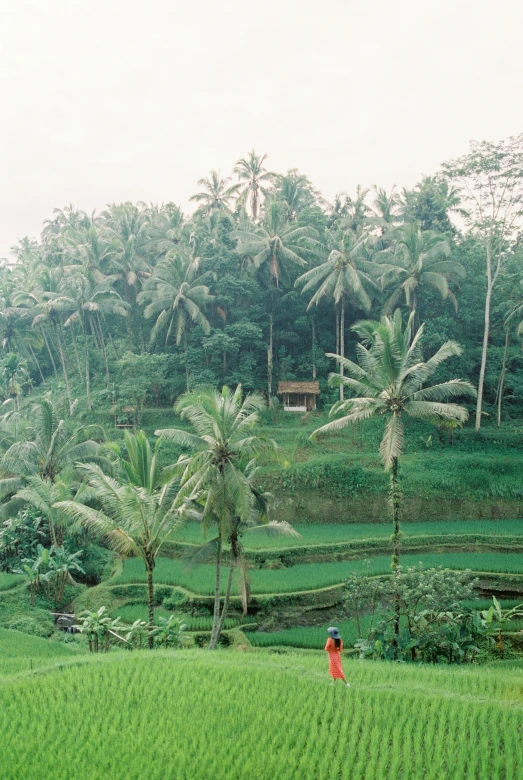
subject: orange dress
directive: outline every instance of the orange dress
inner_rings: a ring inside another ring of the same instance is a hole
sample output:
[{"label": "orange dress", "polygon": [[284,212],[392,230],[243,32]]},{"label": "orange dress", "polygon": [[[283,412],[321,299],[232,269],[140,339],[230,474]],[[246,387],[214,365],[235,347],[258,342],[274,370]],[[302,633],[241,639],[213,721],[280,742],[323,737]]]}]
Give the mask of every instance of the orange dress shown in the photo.
[{"label": "orange dress", "polygon": [[345,679],[345,676],[343,672],[341,660],[341,652],[343,649],[343,642],[340,640],[340,646],[338,649],[333,638],[329,638],[326,643],[324,650],[329,653],[329,674],[335,679]]}]

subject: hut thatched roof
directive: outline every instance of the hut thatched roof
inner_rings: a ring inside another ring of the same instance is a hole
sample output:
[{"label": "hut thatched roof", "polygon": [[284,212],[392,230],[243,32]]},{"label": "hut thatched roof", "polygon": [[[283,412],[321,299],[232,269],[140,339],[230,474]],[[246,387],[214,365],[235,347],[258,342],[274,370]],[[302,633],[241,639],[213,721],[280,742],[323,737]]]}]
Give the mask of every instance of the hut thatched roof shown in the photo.
[{"label": "hut thatched roof", "polygon": [[319,395],[320,391],[318,381],[284,381],[278,383],[277,394],[294,393],[299,393]]}]

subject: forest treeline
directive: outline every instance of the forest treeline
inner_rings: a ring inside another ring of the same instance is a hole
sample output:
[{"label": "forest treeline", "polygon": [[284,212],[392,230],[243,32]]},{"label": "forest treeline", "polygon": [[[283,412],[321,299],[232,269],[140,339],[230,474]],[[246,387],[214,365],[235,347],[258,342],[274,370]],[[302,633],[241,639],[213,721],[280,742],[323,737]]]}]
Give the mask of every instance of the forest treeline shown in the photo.
[{"label": "forest treeline", "polygon": [[69,205],[46,222],[39,239],[23,238],[13,249],[14,258],[0,268],[0,327],[2,395],[16,406],[31,387],[61,381],[71,410],[77,397],[88,407],[109,405],[118,411],[151,403],[170,403],[187,388],[242,384],[246,391],[261,390],[269,400],[275,394],[278,380],[320,379],[322,404],[329,405],[340,391],[328,388],[327,377],[337,366],[325,353],[352,356],[358,337],[350,328],[356,321],[400,310],[413,314],[413,328],[424,322],[426,351],[448,340],[458,340],[464,351],[440,377],[460,376],[478,387],[476,428],[487,413],[492,418],[516,413],[523,400],[520,324],[523,317],[523,233],[523,135],[497,143],[473,143],[466,156],[443,164],[435,175],[425,176],[413,190],[358,189],[353,196],[342,193],[329,204],[306,176],[293,169],[284,174],[272,173],[266,156],[252,152],[236,163],[230,178],[215,170],[198,182],[199,191],[191,197],[197,209],[188,217],[176,204],[114,203],[99,214],[89,215]]}]

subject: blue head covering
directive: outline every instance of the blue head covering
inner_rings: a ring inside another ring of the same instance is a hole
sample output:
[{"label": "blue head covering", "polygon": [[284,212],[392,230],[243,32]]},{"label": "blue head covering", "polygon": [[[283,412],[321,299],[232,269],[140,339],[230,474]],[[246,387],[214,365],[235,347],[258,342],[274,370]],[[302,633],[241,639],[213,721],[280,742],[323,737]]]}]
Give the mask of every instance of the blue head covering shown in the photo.
[{"label": "blue head covering", "polygon": [[327,630],[332,639],[341,639],[338,628],[336,627],[329,627]]}]

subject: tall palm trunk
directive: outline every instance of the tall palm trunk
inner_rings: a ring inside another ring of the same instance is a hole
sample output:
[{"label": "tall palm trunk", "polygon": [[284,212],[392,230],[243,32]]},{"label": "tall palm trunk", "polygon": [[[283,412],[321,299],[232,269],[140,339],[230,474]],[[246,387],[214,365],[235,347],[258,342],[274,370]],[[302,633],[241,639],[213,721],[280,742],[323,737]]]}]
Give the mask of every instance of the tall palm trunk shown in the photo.
[{"label": "tall palm trunk", "polygon": [[82,328],[82,332],[84,340],[85,373],[86,395],[88,409],[91,410],[92,406],[91,402],[90,389],[90,368],[89,351],[86,326],[84,316],[81,314],[80,319]]},{"label": "tall palm trunk", "polygon": [[316,358],[316,340],[315,321],[314,316],[311,317],[312,325],[312,377],[314,381],[317,377]]},{"label": "tall palm trunk", "polygon": [[75,330],[74,323],[71,323],[71,333],[76,362],[78,373],[81,380],[83,373],[81,366],[77,347],[76,334]]},{"label": "tall palm trunk", "polygon": [[73,407],[68,375],[67,370],[65,358],[58,324],[55,323],[56,332],[56,336],[58,345],[59,354],[66,387],[66,391],[69,405],[70,416],[73,414]]},{"label": "tall palm trunk", "polygon": [[145,558],[145,562],[147,577],[148,610],[148,645],[149,649],[154,649],[154,597],[153,572],[155,563],[154,559]]},{"label": "tall palm trunk", "polygon": [[185,329],[184,334],[184,343],[185,359],[186,381],[186,387],[187,393],[189,390],[189,378],[188,355],[188,346],[187,333]]},{"label": "tall palm trunk", "polygon": [[52,352],[50,346],[48,338],[44,327],[41,327],[41,331],[51,362],[55,376],[57,376],[57,369]]},{"label": "tall palm trunk", "polygon": [[497,422],[498,428],[501,424],[502,402],[503,399],[504,385],[506,371],[506,365],[508,352],[509,340],[509,330],[507,327],[505,334],[505,342],[503,355],[502,366],[498,390],[497,409]]},{"label": "tall palm trunk", "polygon": [[272,306],[269,316],[269,339],[268,350],[267,354],[268,360],[267,367],[268,365],[268,402],[272,396],[273,367],[273,317]]},{"label": "tall palm trunk", "polygon": [[29,350],[31,354],[33,361],[35,364],[40,375],[43,384],[45,384],[45,380],[40,364],[38,360],[31,344],[28,344]]},{"label": "tall palm trunk", "polygon": [[[340,325],[340,353],[341,357],[345,356],[344,351],[345,353],[345,301],[343,296],[341,302]],[[340,377],[343,377],[344,373],[344,366],[340,361],[339,368]],[[343,401],[344,397],[344,389],[342,384],[340,384],[340,400]]]},{"label": "tall palm trunk", "polygon": [[483,393],[486,368],[488,345],[490,330],[490,316],[492,292],[495,280],[492,276],[492,263],[490,242],[487,242],[487,288],[485,301],[484,322],[484,328],[482,350],[479,381],[478,386],[475,425],[476,432],[480,429],[481,425]]},{"label": "tall palm trunk", "polygon": [[218,631],[220,620],[221,579],[222,540],[221,532],[219,529],[218,534],[218,543],[216,557],[216,567],[215,590],[213,620],[212,632],[209,647],[210,650],[215,649],[218,638]]},{"label": "tall palm trunk", "polygon": [[223,629],[228,610],[232,585],[233,575],[235,560],[231,550],[231,557],[229,567],[228,577],[224,601],[221,614],[217,631],[216,640],[217,643]]},{"label": "tall palm trunk", "polygon": [[[393,541],[393,553],[391,563],[393,573],[397,573],[400,565],[400,492],[398,476],[398,458],[394,457],[392,460],[390,486],[391,491],[390,496],[392,508],[393,530],[392,543]],[[397,591],[394,595],[394,635],[399,636],[400,620],[400,603],[399,594]]]},{"label": "tall palm trunk", "polygon": [[98,328],[99,340],[104,360],[106,380],[106,388],[109,389],[110,380],[109,367],[108,362],[107,351],[101,322],[100,317],[98,312],[96,312],[96,324]]}]

